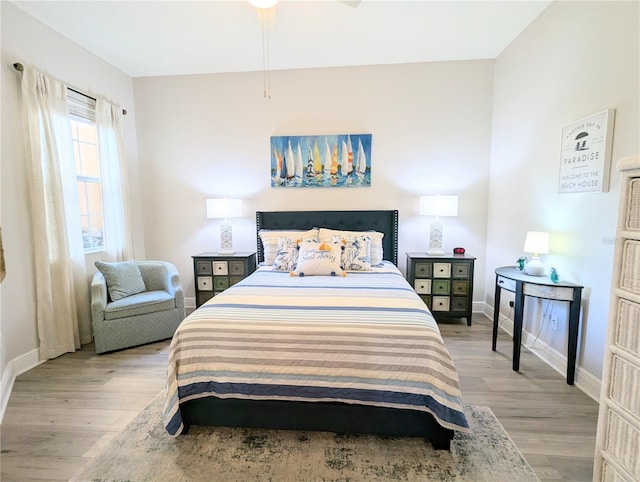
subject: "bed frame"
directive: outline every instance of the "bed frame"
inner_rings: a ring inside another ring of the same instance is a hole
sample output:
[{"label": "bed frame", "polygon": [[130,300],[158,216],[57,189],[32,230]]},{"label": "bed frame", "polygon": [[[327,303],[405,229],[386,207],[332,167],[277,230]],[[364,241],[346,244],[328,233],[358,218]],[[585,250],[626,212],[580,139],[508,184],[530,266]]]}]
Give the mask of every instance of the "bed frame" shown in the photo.
[{"label": "bed frame", "polygon": [[[222,399],[215,397],[194,399],[180,405],[185,428],[192,425],[227,426],[294,430],[325,431],[342,433],[421,437],[429,440],[435,449],[448,450],[455,431],[440,426],[431,414],[417,411],[331,402],[262,401],[258,400]],[[374,230],[384,233],[383,244],[384,259],[397,264],[398,210],[380,210],[376,211],[290,211],[272,212],[260,211],[256,213],[257,232],[261,229],[309,229],[315,227],[322,227],[341,230]],[[258,262],[265,260],[260,237],[257,235]]]}]

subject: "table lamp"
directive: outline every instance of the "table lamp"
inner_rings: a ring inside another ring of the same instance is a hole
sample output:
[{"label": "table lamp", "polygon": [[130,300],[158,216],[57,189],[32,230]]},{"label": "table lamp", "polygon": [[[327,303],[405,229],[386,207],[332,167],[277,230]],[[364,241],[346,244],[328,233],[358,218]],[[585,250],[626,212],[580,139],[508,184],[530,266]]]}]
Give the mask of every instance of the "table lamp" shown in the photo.
[{"label": "table lamp", "polygon": [[435,219],[431,222],[430,227],[429,249],[427,251],[427,255],[432,255],[441,256],[445,254],[442,245],[443,225],[439,218],[442,216],[457,216],[458,206],[458,196],[454,195],[437,195],[433,196],[420,196],[420,215],[426,215],[435,216]]},{"label": "table lamp", "polygon": [[549,235],[547,232],[529,231],[526,236],[525,243],[523,251],[529,253],[533,253],[533,256],[529,262],[525,265],[524,269],[525,273],[534,276],[544,276],[544,266],[540,259],[539,254],[547,254],[549,251]]},{"label": "table lamp", "polygon": [[223,219],[220,227],[221,237],[221,248],[218,254],[225,255],[234,254],[232,243],[232,227],[229,218],[238,217],[242,217],[242,203],[240,199],[235,199],[220,198],[216,199],[206,199],[207,218],[216,218]]}]

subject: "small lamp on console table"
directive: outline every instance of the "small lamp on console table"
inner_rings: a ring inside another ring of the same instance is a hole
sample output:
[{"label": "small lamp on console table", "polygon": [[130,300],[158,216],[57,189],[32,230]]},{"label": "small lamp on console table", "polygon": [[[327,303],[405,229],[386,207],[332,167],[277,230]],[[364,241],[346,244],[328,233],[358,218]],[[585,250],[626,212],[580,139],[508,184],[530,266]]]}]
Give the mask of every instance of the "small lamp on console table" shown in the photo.
[{"label": "small lamp on console table", "polygon": [[443,256],[445,253],[442,247],[442,243],[443,225],[439,218],[442,216],[457,216],[458,206],[458,196],[454,195],[437,195],[433,196],[421,196],[420,201],[420,215],[426,215],[435,216],[435,220],[431,221],[430,228],[429,248],[426,253],[429,255]]},{"label": "small lamp on console table", "polygon": [[232,243],[232,227],[229,218],[238,217],[242,217],[242,203],[240,199],[232,199],[223,198],[219,199],[206,199],[207,218],[218,218],[223,219],[220,229],[221,231],[221,248],[218,254],[225,255],[234,254]]},{"label": "small lamp on console table", "polygon": [[523,252],[533,253],[532,259],[524,266],[524,272],[532,276],[544,276],[545,269],[543,264],[540,259],[539,254],[547,254],[549,251],[549,235],[547,232],[529,231],[526,236]]}]

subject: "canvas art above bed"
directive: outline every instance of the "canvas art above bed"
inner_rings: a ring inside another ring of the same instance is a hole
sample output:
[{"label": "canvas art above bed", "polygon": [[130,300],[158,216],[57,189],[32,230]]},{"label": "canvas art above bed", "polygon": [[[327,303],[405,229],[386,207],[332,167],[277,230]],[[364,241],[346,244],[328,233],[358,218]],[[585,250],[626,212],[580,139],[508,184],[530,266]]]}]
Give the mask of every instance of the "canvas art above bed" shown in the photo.
[{"label": "canvas art above bed", "polygon": [[271,137],[270,147],[271,157],[271,187],[366,187],[371,185],[371,134],[343,134],[341,135],[306,136],[277,136]]}]

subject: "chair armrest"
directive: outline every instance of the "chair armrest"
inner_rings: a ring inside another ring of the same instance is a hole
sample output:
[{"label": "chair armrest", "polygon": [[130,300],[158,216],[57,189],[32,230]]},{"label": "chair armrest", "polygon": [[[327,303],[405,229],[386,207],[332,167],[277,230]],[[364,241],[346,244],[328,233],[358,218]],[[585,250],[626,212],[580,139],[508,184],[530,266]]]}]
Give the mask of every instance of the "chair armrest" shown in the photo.
[{"label": "chair armrest", "polygon": [[182,319],[184,319],[185,315],[184,296],[184,291],[180,279],[179,274],[177,270],[174,265],[167,263],[169,265],[168,267],[169,285],[170,289],[168,291],[175,296],[176,307],[178,310]]},{"label": "chair armrest", "polygon": [[94,322],[104,320],[104,310],[107,304],[108,300],[107,287],[105,279],[101,272],[97,271],[94,275],[91,284],[91,307],[92,321]]},{"label": "chair armrest", "polygon": [[184,299],[184,292],[181,283],[178,271],[174,265],[168,262],[162,261],[140,261],[138,264],[148,289],[152,290],[157,289],[161,289],[174,296],[176,307],[179,311],[183,319],[185,314]]}]

